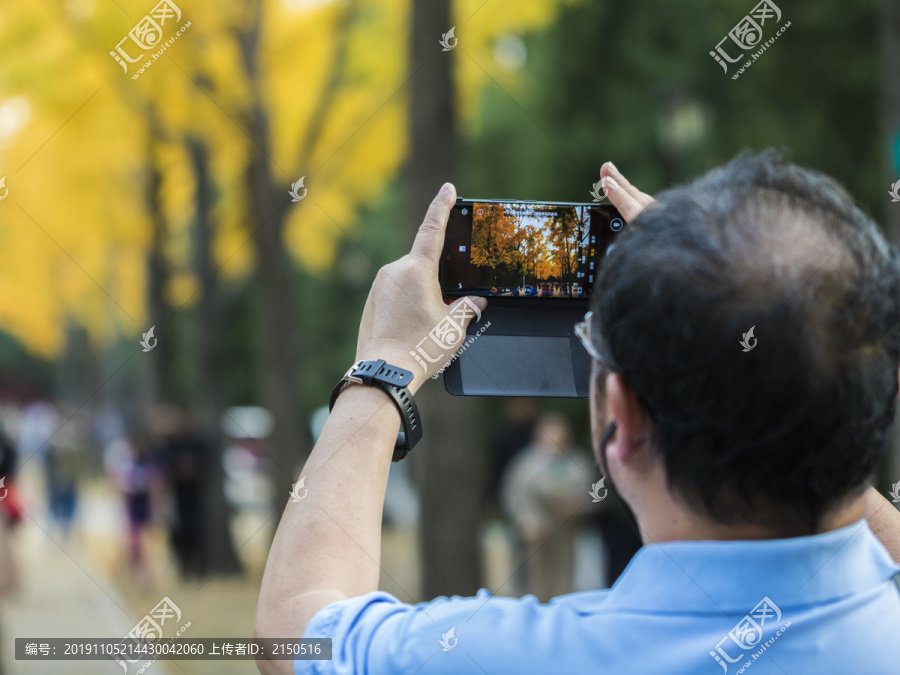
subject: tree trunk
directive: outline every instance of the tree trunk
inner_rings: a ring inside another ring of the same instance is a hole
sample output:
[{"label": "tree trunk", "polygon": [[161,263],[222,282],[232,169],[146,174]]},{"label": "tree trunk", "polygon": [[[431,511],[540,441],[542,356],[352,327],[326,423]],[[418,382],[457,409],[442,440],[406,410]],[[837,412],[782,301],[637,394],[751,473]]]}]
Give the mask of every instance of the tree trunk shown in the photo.
[{"label": "tree trunk", "polygon": [[[148,373],[146,391],[141,393],[145,403],[140,409],[147,410],[149,405],[164,402],[174,402],[176,394],[172,366],[175,347],[175,332],[170,330],[172,314],[166,295],[170,274],[164,251],[166,236],[166,224],[161,208],[161,197],[160,193],[162,177],[157,164],[156,145],[159,141],[156,122],[151,113],[148,120],[152,130],[148,141],[146,162],[148,174],[145,186],[145,201],[151,220],[151,236],[147,260],[147,283],[148,323],[141,332],[145,333],[153,326],[156,345],[151,352],[139,354],[148,361]],[[139,349],[139,344],[134,344],[134,349]]]},{"label": "tree trunk", "polygon": [[200,365],[197,397],[202,432],[210,443],[209,467],[204,475],[203,502],[204,535],[200,557],[201,568],[205,573],[224,574],[236,574],[242,571],[230,529],[230,510],[224,495],[224,472],[222,462],[224,439],[219,422],[224,401],[220,375],[226,367],[221,348],[223,331],[221,287],[213,266],[212,255],[213,234],[210,197],[212,193],[209,176],[208,152],[204,142],[195,138],[188,138],[187,145],[196,182],[196,194],[194,267],[200,284],[199,319],[196,362]]},{"label": "tree trunk", "polygon": [[247,125],[252,141],[249,145],[250,156],[247,168],[247,184],[250,200],[250,226],[255,242],[255,277],[260,306],[261,330],[260,340],[261,396],[263,404],[274,416],[274,430],[267,444],[268,453],[273,462],[272,481],[274,492],[272,506],[276,524],[287,501],[298,464],[307,454],[306,436],[303,425],[305,414],[300,398],[297,382],[301,359],[299,336],[295,330],[296,294],[292,292],[292,265],[283,241],[286,208],[301,206],[291,202],[286,190],[276,189],[270,166],[271,149],[268,121],[259,88],[258,42],[261,19],[260,3],[254,3],[251,8],[254,13],[239,36],[246,75],[251,88],[252,103]]},{"label": "tree trunk", "polygon": [[[472,399],[449,396],[440,379],[425,385],[417,394],[425,435],[409,459],[420,489],[421,505],[420,543],[422,562],[421,594],[427,599],[440,595],[473,595],[481,585],[480,522],[486,463],[486,447],[475,421],[477,409]],[[411,71],[422,68],[411,81],[411,147],[409,217],[412,235],[423,218],[428,205],[442,184],[455,178],[457,163],[452,67],[454,51],[442,53],[438,43],[441,34],[450,29],[450,0],[437,0],[429,4],[427,13],[413,2]]]},{"label": "tree trunk", "polygon": [[283,243],[283,211],[265,221],[265,215],[273,206],[275,199],[267,195],[270,183],[267,178],[266,158],[256,151],[250,167],[251,199],[253,214],[251,226],[255,228],[256,281],[262,319],[260,340],[261,352],[262,399],[264,406],[274,415],[275,427],[267,444],[269,454],[274,463],[272,478],[274,492],[272,507],[278,517],[287,502],[297,465],[306,455],[306,444],[302,426],[305,416],[300,400],[297,382],[300,360],[298,336],[294,328],[295,312],[291,263]]},{"label": "tree trunk", "polygon": [[[287,209],[309,208],[308,202],[295,203],[288,199],[288,185],[278,186],[271,173],[268,120],[259,89],[258,45],[261,16],[260,2],[252,5],[254,14],[246,23],[246,27],[239,35],[242,57],[253,100],[248,126],[253,142],[249,145],[251,155],[247,170],[247,180],[251,205],[251,227],[254,233],[256,261],[255,266],[263,330],[261,341],[262,400],[275,417],[275,428],[269,443],[269,453],[273,460],[273,512],[278,516],[283,509],[301,462],[307,457],[310,438],[305,426],[305,409],[297,384],[303,353],[300,335],[295,329],[296,294],[292,292],[292,264],[284,243],[284,227]],[[359,4],[353,0],[346,3],[338,28],[331,74],[323,91],[315,93],[316,104],[299,147],[298,162],[303,171],[310,167],[315,148],[330,113],[341,81],[349,43],[351,25]]]}]

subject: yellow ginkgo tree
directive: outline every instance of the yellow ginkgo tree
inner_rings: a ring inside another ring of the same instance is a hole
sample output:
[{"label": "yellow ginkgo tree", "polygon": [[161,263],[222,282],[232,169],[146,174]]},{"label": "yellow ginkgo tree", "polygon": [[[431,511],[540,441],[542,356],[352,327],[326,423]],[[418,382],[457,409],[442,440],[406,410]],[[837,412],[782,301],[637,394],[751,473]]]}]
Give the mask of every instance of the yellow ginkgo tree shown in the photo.
[{"label": "yellow ginkgo tree", "polygon": [[[80,323],[100,348],[124,335],[135,340],[166,311],[147,299],[162,296],[168,309],[195,310],[207,284],[254,275],[259,294],[262,401],[276,416],[271,450],[276,466],[276,500],[281,503],[306,447],[297,381],[305,355],[291,268],[298,263],[315,274],[331,267],[339,242],[353,232],[360,207],[375,203],[407,159],[409,147],[408,89],[419,65],[409,59],[411,0],[240,0],[235,2],[131,0],[116,3],[70,0],[65,4],[13,3],[3,9],[0,26],[0,175],[9,194],[0,202],[0,326],[38,354],[53,358],[64,348],[67,322]],[[575,0],[460,0],[452,4],[447,24],[433,26],[434,58],[452,59],[460,119],[469,129],[477,126],[481,96],[486,87],[507,86],[515,75],[491,70],[497,40],[537,29],[552,21],[560,7]],[[194,224],[198,216],[197,147],[202,148],[209,194],[209,275],[197,276]],[[452,28],[460,48],[444,52],[439,40]]]}]

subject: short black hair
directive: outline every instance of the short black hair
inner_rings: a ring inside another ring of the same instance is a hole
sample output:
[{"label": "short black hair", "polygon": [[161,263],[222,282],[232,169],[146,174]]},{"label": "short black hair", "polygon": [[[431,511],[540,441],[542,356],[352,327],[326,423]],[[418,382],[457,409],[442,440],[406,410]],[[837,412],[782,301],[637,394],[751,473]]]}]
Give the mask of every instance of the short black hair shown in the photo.
[{"label": "short black hair", "polygon": [[[654,449],[662,455],[670,489],[719,523],[760,525],[788,537],[817,532],[828,513],[864,491],[872,481],[891,434],[900,365],[900,258],[875,225],[832,178],[782,161],[775,152],[740,156],[688,185],[664,192],[632,222],[602,264],[594,292],[592,332],[598,349],[637,394],[653,421]],[[753,326],[754,335],[746,352],[739,342]]]}]

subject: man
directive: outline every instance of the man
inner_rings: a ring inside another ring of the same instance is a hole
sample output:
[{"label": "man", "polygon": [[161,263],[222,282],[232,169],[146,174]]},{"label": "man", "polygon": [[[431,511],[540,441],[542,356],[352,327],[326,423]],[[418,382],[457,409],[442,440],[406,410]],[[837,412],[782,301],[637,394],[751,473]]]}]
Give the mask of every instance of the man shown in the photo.
[{"label": "man", "polygon": [[[346,387],[303,471],[309,497],[287,507],[272,548],[261,590],[256,629],[262,637],[332,637],[333,661],[296,661],[295,673],[738,673],[885,673],[900,663],[900,592],[894,582],[900,558],[900,513],[869,487],[888,440],[897,394],[900,363],[900,265],[897,254],[839,186],[824,177],[763,155],[740,158],[686,187],[661,194],[657,202],[634,188],[609,162],[602,169],[605,192],[630,224],[606,259],[593,292],[593,316],[579,329],[594,360],[590,401],[596,458],[608,481],[632,511],[644,545],[612,589],[561,596],[545,606],[532,598],[443,598],[414,607],[378,590],[380,506],[400,417],[390,398],[373,386]],[[440,296],[437,274],[445,224],[456,192],[446,184],[432,204],[409,255],[379,271],[361,320],[357,358],[380,359],[414,372],[413,392],[428,379],[408,353],[448,311]],[[289,673],[287,661],[259,664],[264,673]]]},{"label": "man", "polygon": [[[536,425],[532,440],[510,461],[501,483],[501,495],[507,515],[513,524],[518,545],[515,566],[523,570],[526,592],[534,595],[542,602],[549,602],[553,597],[572,592],[574,583],[575,541],[579,520],[573,516],[584,502],[584,477],[590,475],[591,467],[582,461],[582,453],[570,443],[569,421],[559,412],[543,413]],[[552,545],[545,545],[552,538]]]}]

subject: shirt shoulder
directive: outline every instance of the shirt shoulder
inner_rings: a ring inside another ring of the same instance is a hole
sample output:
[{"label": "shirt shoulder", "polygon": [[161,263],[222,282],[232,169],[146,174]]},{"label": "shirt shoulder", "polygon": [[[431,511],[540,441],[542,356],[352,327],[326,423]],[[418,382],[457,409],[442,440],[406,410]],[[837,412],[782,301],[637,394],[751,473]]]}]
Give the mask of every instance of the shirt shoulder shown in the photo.
[{"label": "shirt shoulder", "polygon": [[[607,591],[569,594],[542,605],[534,596],[515,598],[495,596],[484,588],[474,597],[444,597],[415,605],[404,603],[389,593],[378,591],[328,605],[313,617],[303,637],[332,638],[332,661],[295,661],[295,673],[347,674],[352,673],[416,672],[420,675],[434,675],[446,673],[521,672],[550,672],[559,667],[558,650],[577,645],[584,646],[582,619],[585,614],[601,611]],[[545,669],[535,662],[536,658],[549,659]],[[524,649],[509,649],[518,643]],[[508,649],[498,650],[498,644]]]}]

